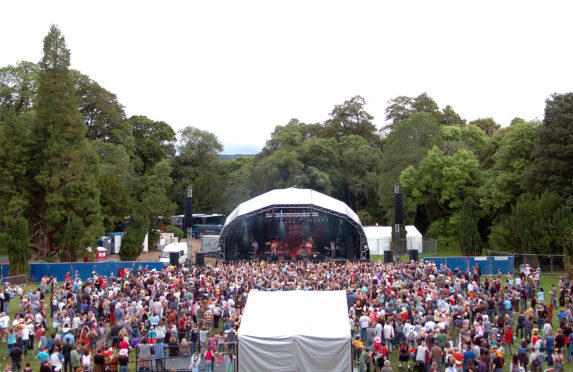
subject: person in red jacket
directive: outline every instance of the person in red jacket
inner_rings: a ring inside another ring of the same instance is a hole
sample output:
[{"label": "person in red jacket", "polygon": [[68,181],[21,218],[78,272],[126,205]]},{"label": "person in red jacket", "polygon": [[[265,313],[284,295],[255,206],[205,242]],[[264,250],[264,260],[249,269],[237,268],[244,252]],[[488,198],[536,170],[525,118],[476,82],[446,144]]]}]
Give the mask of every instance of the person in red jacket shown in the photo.
[{"label": "person in red jacket", "polygon": [[504,348],[506,355],[513,355],[512,350],[513,336],[513,332],[511,327],[510,326],[506,326],[506,330],[503,338],[504,344]]}]

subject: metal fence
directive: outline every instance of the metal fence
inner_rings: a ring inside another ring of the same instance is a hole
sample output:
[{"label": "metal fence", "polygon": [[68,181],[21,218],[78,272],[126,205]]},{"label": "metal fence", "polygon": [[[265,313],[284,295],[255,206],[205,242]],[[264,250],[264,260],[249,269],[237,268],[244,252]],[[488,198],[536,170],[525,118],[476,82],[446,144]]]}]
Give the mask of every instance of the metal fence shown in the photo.
[{"label": "metal fence", "polygon": [[565,255],[536,254],[502,252],[498,251],[489,250],[488,253],[491,256],[512,256],[514,259],[514,269],[519,272],[527,264],[534,268],[540,267],[543,273],[562,273],[566,271],[565,259]]},{"label": "metal fence", "polygon": [[27,275],[15,275],[11,276],[4,276],[0,277],[0,284],[6,283],[8,282],[12,284],[23,285],[25,286],[28,282],[28,280]]},{"label": "metal fence", "polygon": [[[206,363],[204,355],[209,347],[213,352],[213,359],[211,371],[216,372],[221,372],[226,371],[228,363],[232,366],[231,370],[235,372],[238,368],[238,342],[226,342],[223,344],[217,344],[214,348],[209,345],[209,339],[204,342],[198,342],[195,344],[192,342],[182,343],[182,339],[190,338],[188,332],[179,333],[171,335],[176,339],[176,343],[163,343],[163,353],[157,354],[157,349],[159,344],[152,345],[155,352],[146,360],[141,359],[138,346],[144,338],[141,338],[135,347],[136,353],[136,370],[138,371],[142,368],[149,368],[149,372],[180,371],[189,371],[191,366],[192,358],[195,355],[201,355],[199,366],[200,371],[206,370]],[[157,355],[162,355],[163,357],[157,359]],[[216,356],[224,356],[219,358]]]},{"label": "metal fence", "polygon": [[[437,240],[429,238],[422,238],[422,250],[421,255],[426,256],[437,256]],[[400,245],[392,244],[392,249],[395,255],[408,255],[407,243],[407,239],[401,239]]]},{"label": "metal fence", "polygon": [[436,256],[437,254],[437,241],[436,239],[428,238],[423,238],[422,243],[422,254],[425,256]]}]

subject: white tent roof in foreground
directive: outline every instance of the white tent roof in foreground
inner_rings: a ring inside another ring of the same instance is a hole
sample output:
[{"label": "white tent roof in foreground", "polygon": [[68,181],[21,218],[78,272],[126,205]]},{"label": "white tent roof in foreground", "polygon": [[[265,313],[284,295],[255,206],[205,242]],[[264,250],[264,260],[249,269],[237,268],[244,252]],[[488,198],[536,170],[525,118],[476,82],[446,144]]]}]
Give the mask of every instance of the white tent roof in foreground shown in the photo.
[{"label": "white tent roof in foreground", "polygon": [[276,205],[294,205],[309,206],[313,205],[333,211],[348,216],[359,225],[361,225],[359,217],[348,205],[341,201],[316,191],[309,189],[288,188],[284,189],[275,189],[246,201],[237,206],[229,215],[225,222],[226,226],[239,216],[246,215],[266,207]]},{"label": "white tent roof in foreground", "polygon": [[280,291],[272,292],[250,291],[239,331],[239,371],[351,371],[351,340],[345,291]]}]

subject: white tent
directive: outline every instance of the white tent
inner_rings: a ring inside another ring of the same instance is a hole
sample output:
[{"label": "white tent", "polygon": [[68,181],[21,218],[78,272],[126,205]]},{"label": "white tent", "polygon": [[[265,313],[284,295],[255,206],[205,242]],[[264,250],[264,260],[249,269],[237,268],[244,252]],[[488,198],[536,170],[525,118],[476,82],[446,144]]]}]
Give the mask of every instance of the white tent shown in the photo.
[{"label": "white tent", "polygon": [[419,250],[417,251],[422,254],[423,248],[422,240],[423,240],[422,234],[418,231],[416,227],[412,225],[405,225],[406,232],[407,250]]},{"label": "white tent", "polygon": [[383,255],[385,250],[390,250],[390,243],[392,239],[392,227],[388,226],[364,226],[363,229],[365,233],[368,244],[370,255]]},{"label": "white tent", "polygon": [[238,365],[240,371],[271,371],[275,372],[312,371],[348,371],[352,369],[350,328],[347,311],[346,293],[342,291],[282,291],[272,292],[250,291],[238,334],[239,346]]}]

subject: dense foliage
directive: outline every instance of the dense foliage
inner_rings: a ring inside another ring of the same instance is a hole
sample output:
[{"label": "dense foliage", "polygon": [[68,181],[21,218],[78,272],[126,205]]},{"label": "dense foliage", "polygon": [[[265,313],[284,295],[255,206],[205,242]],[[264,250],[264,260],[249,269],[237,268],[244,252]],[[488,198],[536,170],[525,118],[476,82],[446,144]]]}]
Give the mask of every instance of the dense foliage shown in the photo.
[{"label": "dense foliage", "polygon": [[241,202],[275,188],[294,187],[311,188],[342,200],[357,212],[364,223],[391,224],[394,215],[393,202],[394,183],[400,182],[404,193],[405,223],[416,225],[428,237],[438,238],[439,247],[459,248],[464,254],[477,255],[487,249],[571,255],[573,247],[573,182],[573,93],[555,94],[547,99],[544,121],[527,121],[517,118],[504,127],[489,117],[468,121],[447,104],[443,109],[425,92],[416,97],[399,96],[387,102],[385,124],[378,129],[363,97],[356,96],[336,105],[323,123],[305,123],[295,118],[273,130],[260,154],[220,161],[222,145],[213,133],[189,126],[177,134],[168,123],[138,115],[127,117],[116,96],[82,73],[69,69],[70,53],[58,28],[53,26],[44,41],[44,56],[39,63],[23,62],[0,69],[0,204],[1,232],[10,235],[14,218],[27,221],[32,250],[37,258],[56,256],[67,261],[79,258],[83,248],[92,244],[103,232],[113,230],[131,216],[121,259],[132,259],[138,255],[145,230],[153,234],[174,213],[182,213],[182,202],[188,185],[193,187],[195,213],[228,213]]}]

